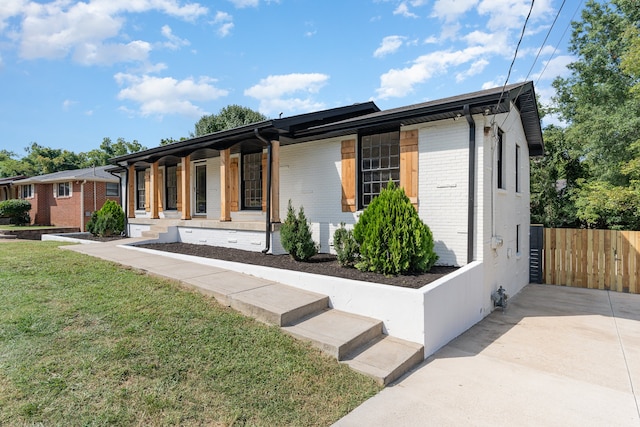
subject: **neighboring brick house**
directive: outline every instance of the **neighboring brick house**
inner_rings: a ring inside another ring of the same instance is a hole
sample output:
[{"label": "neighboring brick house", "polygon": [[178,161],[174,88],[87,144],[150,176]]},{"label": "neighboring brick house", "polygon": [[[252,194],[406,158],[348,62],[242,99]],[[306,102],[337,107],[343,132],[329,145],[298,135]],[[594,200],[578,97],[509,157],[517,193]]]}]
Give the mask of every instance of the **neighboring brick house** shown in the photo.
[{"label": "neighboring brick house", "polygon": [[15,181],[20,180],[27,177],[23,175],[16,176],[10,177],[0,178],[0,201],[6,201],[4,200],[14,199],[18,198],[17,190],[17,186],[15,185]]},{"label": "neighboring brick house", "polygon": [[108,172],[113,166],[101,166],[89,168],[63,171],[14,181],[14,185],[18,187],[18,197],[30,201],[32,206],[30,213],[32,225],[48,225],[64,227],[76,227],[84,231],[88,220],[93,212],[100,209],[107,199],[120,203],[120,187],[119,178]]}]

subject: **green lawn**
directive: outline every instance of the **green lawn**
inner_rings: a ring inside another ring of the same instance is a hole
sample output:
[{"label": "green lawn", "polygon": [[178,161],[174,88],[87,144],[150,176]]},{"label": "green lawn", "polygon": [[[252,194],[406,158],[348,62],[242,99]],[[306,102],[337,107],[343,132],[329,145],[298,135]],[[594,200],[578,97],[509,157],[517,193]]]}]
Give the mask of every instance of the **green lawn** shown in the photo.
[{"label": "green lawn", "polygon": [[180,288],[176,283],[149,276],[74,252],[58,249],[59,242],[18,242],[0,243],[0,425],[329,425],[380,390],[374,381],[355,373],[320,352],[281,333],[278,328],[266,326],[219,305],[214,300]]},{"label": "green lawn", "polygon": [[37,226],[27,225],[23,226],[11,225],[0,225],[0,230],[33,230],[48,229],[55,228],[57,227],[49,226]]}]

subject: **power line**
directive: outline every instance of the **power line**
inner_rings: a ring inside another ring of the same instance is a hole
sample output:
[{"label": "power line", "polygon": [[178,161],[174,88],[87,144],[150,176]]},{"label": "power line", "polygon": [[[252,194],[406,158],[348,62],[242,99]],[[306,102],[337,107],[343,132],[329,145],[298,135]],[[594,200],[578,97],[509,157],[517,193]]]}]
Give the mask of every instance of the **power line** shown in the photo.
[{"label": "power line", "polygon": [[516,47],[513,59],[510,65],[506,79],[502,88],[498,102],[496,106],[496,112],[497,112],[503,96],[504,95],[504,91],[509,80],[510,75],[515,62],[520,45],[524,36],[527,24],[529,19],[531,15],[535,0],[532,0],[531,4],[530,9],[524,23],[520,37]]}]

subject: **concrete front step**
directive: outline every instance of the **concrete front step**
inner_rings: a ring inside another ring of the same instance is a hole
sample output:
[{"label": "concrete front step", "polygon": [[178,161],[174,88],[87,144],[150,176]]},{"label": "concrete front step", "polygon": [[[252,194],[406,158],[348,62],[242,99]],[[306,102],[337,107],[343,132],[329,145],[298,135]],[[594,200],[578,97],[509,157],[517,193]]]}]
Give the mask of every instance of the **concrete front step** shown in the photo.
[{"label": "concrete front step", "polygon": [[276,283],[272,283],[229,295],[229,305],[244,314],[257,319],[266,323],[282,326],[288,325],[310,314],[328,308],[329,297]]},{"label": "concrete front step", "polygon": [[312,314],[288,326],[282,327],[283,331],[299,339],[308,341],[324,352],[341,360],[347,355],[368,342],[381,336],[382,332],[382,321],[333,309],[326,309],[316,313]]},{"label": "concrete front step", "polygon": [[424,346],[420,344],[399,339],[391,336],[384,335],[361,347],[344,358],[343,362],[347,364],[354,370],[374,378],[382,385],[387,385],[399,378],[413,367],[420,363],[424,360]]}]

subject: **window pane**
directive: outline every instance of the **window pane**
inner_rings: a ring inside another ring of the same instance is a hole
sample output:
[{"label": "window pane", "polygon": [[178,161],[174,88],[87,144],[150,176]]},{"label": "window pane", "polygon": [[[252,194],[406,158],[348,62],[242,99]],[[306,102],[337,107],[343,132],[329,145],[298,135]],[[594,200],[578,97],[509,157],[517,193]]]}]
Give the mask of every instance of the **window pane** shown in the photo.
[{"label": "window pane", "polygon": [[361,207],[365,207],[380,193],[381,189],[387,185],[389,180],[393,180],[397,184],[399,184],[400,167],[399,152],[399,131],[361,136],[360,155],[361,160],[360,197]]}]

